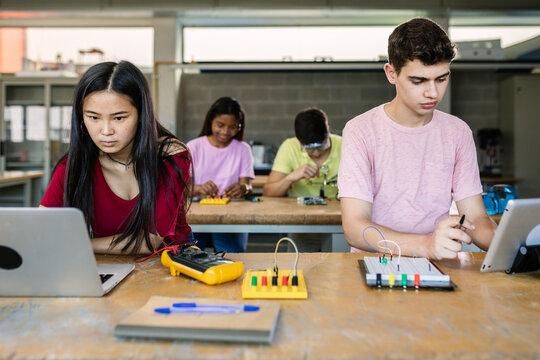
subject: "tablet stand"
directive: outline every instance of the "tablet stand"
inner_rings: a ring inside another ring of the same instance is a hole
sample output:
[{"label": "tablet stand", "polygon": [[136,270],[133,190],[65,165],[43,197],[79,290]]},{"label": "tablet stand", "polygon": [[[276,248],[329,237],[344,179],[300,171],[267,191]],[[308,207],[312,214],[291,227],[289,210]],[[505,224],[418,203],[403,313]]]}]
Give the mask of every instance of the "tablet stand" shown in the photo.
[{"label": "tablet stand", "polygon": [[512,274],[522,272],[535,271],[540,269],[540,223],[530,231],[526,239],[526,243],[520,247],[511,268],[507,269],[505,273]]},{"label": "tablet stand", "polygon": [[534,271],[540,269],[540,245],[532,246],[521,245],[511,268],[506,270],[506,273],[511,274],[522,272]]}]

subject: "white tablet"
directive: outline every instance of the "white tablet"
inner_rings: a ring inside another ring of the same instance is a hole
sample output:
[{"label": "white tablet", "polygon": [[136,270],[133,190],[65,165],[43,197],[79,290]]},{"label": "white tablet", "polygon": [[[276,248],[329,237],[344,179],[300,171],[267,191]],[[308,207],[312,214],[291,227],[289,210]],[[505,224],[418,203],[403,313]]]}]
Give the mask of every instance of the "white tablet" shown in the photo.
[{"label": "white tablet", "polygon": [[498,227],[496,231],[481,268],[482,272],[498,271],[510,269],[515,259],[520,246],[525,244],[527,237],[531,231],[540,224],[540,198],[532,198],[530,199],[514,199],[509,201],[506,207]]}]

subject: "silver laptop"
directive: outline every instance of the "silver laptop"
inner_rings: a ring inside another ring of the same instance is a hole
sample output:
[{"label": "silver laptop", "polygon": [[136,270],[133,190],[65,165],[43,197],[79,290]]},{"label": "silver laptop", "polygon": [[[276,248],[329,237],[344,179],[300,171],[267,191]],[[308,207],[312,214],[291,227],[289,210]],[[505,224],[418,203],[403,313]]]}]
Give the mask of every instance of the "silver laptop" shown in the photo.
[{"label": "silver laptop", "polygon": [[[525,244],[528,241],[540,241],[540,198],[531,198],[529,199],[513,199],[508,202],[498,227],[496,231],[481,268],[482,272],[498,271],[510,269],[515,259],[520,246]],[[530,236],[535,234],[534,239]]]},{"label": "silver laptop", "polygon": [[0,208],[0,296],[102,296],[108,292],[134,269],[134,264],[96,264],[95,258],[81,210],[70,208]]}]

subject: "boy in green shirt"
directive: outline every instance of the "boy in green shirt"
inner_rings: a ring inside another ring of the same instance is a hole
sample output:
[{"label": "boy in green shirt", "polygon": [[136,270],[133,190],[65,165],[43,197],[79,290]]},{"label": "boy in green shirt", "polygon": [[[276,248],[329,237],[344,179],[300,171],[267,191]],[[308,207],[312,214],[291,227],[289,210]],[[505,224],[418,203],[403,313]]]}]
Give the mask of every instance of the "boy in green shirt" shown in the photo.
[{"label": "boy in green shirt", "polygon": [[278,197],[287,195],[289,189],[292,189],[292,196],[319,196],[325,173],[328,184],[324,188],[324,197],[335,197],[337,193],[336,183],[341,153],[341,136],[330,133],[327,116],[323,111],[317,108],[309,108],[300,112],[295,119],[295,133],[296,137],[287,139],[283,142],[278,151],[273,164],[272,170],[264,187],[263,196],[269,196]]}]

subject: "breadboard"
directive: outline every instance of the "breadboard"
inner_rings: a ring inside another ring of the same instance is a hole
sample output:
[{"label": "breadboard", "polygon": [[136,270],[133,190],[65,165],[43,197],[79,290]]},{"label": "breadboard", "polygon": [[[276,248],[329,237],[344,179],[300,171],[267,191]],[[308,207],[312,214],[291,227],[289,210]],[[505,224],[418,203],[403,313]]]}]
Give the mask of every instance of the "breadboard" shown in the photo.
[{"label": "breadboard", "polygon": [[411,287],[417,288],[426,287],[452,288],[454,287],[448,275],[442,273],[434,264],[429,262],[426,258],[393,257],[393,259],[386,257],[380,260],[379,257],[369,257],[365,256],[363,261],[359,260],[360,265],[365,275],[366,282],[368,286],[391,287],[400,287],[404,288]]},{"label": "breadboard", "polygon": [[[245,274],[242,286],[242,297],[245,298],[282,299],[307,299],[307,290],[303,274],[301,270],[298,270],[298,286],[292,286],[292,276],[295,272],[291,270],[278,270],[277,286],[272,286],[272,277],[275,273],[270,269],[264,271],[258,271],[248,270]],[[267,277],[267,286],[262,286],[263,282],[263,277]],[[283,276],[287,276],[287,283],[283,285]],[[256,277],[256,285],[253,285],[254,283],[253,277]]]},{"label": "breadboard", "polygon": [[230,198],[205,198],[201,200],[200,199],[200,204],[206,204],[219,205],[223,205],[227,204],[230,200]]}]

